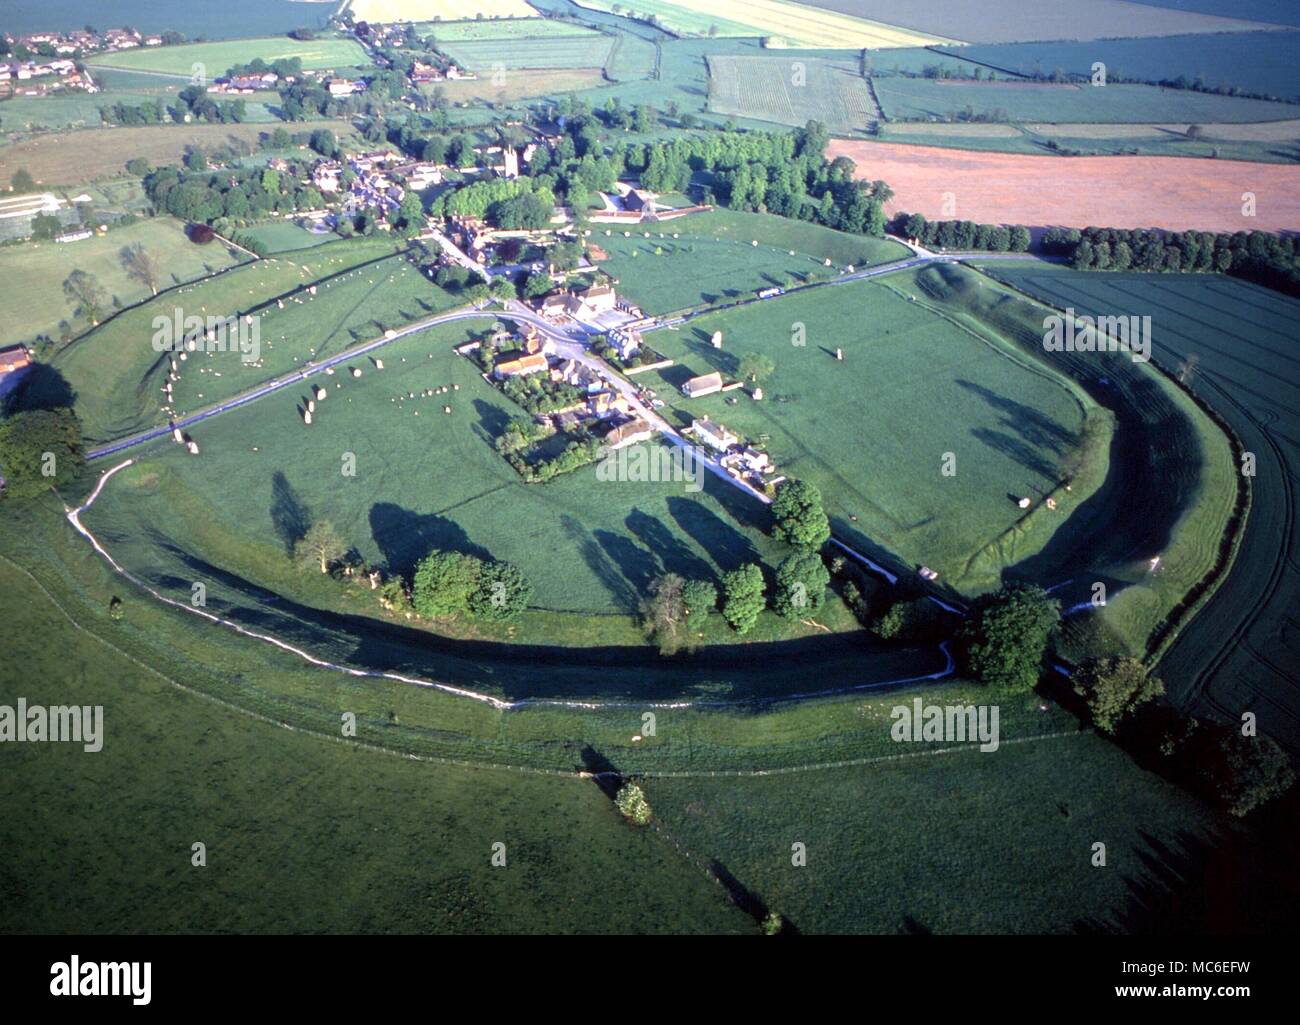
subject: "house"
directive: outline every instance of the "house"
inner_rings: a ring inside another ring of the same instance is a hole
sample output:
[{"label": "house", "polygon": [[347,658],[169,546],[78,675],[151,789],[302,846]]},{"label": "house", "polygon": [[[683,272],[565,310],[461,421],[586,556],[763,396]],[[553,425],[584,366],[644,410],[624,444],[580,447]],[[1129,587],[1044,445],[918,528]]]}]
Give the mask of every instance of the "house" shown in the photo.
[{"label": "house", "polygon": [[561,292],[546,296],[542,301],[539,307],[539,311],[543,317],[554,318],[562,316],[568,312],[567,307],[569,301],[572,297],[565,293]]},{"label": "house", "polygon": [[32,363],[28,351],[23,344],[0,348],[0,379],[9,374],[23,370]]},{"label": "house", "polygon": [[541,353],[525,354],[510,353],[510,357],[497,362],[494,367],[494,375],[500,379],[515,376],[525,376],[529,374],[548,370],[549,365],[546,355]]},{"label": "house", "polygon": [[620,360],[627,361],[641,348],[642,340],[641,333],[633,329],[624,329],[620,328],[610,332],[609,337],[610,342],[617,352]]},{"label": "house", "polygon": [[714,372],[709,374],[694,377],[684,383],[681,389],[684,395],[689,398],[693,398],[720,392],[723,386],[721,372]]},{"label": "house", "polygon": [[617,426],[607,433],[604,439],[605,444],[610,450],[615,450],[650,439],[655,435],[655,428],[647,421],[637,418]]},{"label": "house", "polygon": [[721,424],[710,420],[706,416],[693,421],[690,430],[701,442],[718,451],[724,452],[739,441],[738,436]]},{"label": "house", "polygon": [[590,395],[587,402],[588,413],[597,417],[603,417],[616,412],[625,413],[629,411],[629,404],[624,397],[614,392],[606,390],[599,390]]},{"label": "house", "polygon": [[629,190],[623,200],[625,209],[633,211],[648,212],[652,211],[654,194],[634,188]]},{"label": "house", "polygon": [[331,96],[338,97],[345,97],[350,96],[359,91],[364,91],[364,84],[343,78],[329,78],[326,83],[326,87]]},{"label": "house", "polygon": [[611,285],[602,284],[592,286],[577,293],[576,296],[580,301],[584,312],[595,314],[613,311],[617,305],[617,298],[615,290]]}]

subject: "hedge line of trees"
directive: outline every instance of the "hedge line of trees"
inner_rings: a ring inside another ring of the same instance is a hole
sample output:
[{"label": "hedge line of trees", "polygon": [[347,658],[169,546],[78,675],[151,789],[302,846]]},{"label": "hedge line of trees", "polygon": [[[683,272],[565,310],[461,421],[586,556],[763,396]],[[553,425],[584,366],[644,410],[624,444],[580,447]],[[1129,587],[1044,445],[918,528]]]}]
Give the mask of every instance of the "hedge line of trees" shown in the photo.
[{"label": "hedge line of trees", "polygon": [[977,223],[967,220],[930,221],[918,213],[910,214],[899,212],[891,223],[891,229],[895,234],[916,239],[924,245],[945,249],[964,250],[981,250],[997,252],[1025,252],[1030,248],[1031,238],[1029,230],[1023,226],[1012,226]]},{"label": "hedge line of trees", "polygon": [[1218,233],[1196,231],[1172,232],[1154,229],[1118,229],[1089,227],[1084,229],[1050,229],[1043,238],[1042,249],[1049,254],[1067,256],[1076,269],[1227,273],[1300,298],[1300,251],[1294,236],[1281,236],[1262,231]]}]

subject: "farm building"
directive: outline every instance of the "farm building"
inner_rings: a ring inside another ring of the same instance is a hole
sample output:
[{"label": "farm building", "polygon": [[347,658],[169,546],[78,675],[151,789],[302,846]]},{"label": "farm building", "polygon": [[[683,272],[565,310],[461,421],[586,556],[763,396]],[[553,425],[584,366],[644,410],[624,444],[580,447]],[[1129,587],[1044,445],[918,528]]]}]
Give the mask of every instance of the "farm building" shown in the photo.
[{"label": "farm building", "polygon": [[583,310],[593,313],[597,313],[613,311],[617,305],[617,296],[613,287],[609,285],[595,285],[576,293],[576,297],[580,300]]},{"label": "farm building", "polygon": [[0,349],[0,379],[9,374],[20,371],[29,366],[31,362],[29,353],[24,345],[20,344]]},{"label": "farm building", "polygon": [[711,394],[721,391],[723,386],[723,381],[720,371],[691,378],[682,385],[682,393],[689,398],[693,398]]},{"label": "farm building", "polygon": [[689,431],[702,442],[712,448],[724,452],[739,441],[738,436],[723,425],[717,422],[710,421],[706,416],[693,421]]},{"label": "farm building", "polygon": [[548,369],[548,362],[546,356],[540,353],[511,355],[511,358],[504,359],[494,365],[494,374],[500,379],[513,376],[525,376],[532,373],[543,372]]}]

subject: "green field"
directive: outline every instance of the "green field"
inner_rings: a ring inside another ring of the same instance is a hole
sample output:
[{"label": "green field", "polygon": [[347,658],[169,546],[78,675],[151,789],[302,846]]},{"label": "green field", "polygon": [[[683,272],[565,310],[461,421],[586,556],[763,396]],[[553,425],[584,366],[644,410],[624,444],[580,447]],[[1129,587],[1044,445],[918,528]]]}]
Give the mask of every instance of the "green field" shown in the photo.
[{"label": "green field", "polygon": [[[0,698],[105,704],[104,752],[88,758],[72,745],[16,750],[0,793],[35,810],[0,825],[13,897],[0,912],[5,930],[259,932],[752,931],[752,920],[727,905],[705,870],[734,882],[806,933],[1035,931],[1122,925],[1137,907],[1128,888],[1165,900],[1165,885],[1194,886],[1181,855],[1233,843],[1216,815],[1090,735],[1074,735],[1071,717],[1033,701],[1003,706],[1003,745],[996,754],[959,753],[897,761],[898,746],[884,739],[893,695],[756,710],[662,710],[651,748],[629,742],[641,721],[638,707],[592,711],[543,707],[507,713],[424,690],[312,670],[269,646],[251,644],[141,598],[80,551],[52,501],[16,520],[8,507],[0,547],[14,557],[17,537],[53,542],[20,550],[41,583],[0,561],[0,610],[15,629],[15,660],[0,665]],[[761,778],[651,778],[645,783],[658,825],[641,834],[623,825],[591,782],[494,769],[482,763],[539,764],[566,770],[597,763],[653,773],[661,755],[663,769],[747,768],[866,756],[866,764]],[[471,759],[470,765],[429,764],[337,743],[341,710],[356,714],[360,744]],[[116,882],[80,888],[75,902],[32,882],[72,874]],[[1086,860],[1098,836],[1107,842],[1111,871],[1093,870]],[[126,618],[114,624],[104,606],[114,592],[126,597]],[[189,867],[190,844],[207,844],[208,868]],[[507,869],[488,867],[494,842],[507,843]],[[933,700],[973,700],[975,692],[947,686]],[[790,868],[790,846],[807,844],[808,867]],[[342,878],[337,900],[311,899]],[[306,833],[321,840],[305,847],[293,840]],[[5,670],[22,660],[22,682]]]},{"label": "green field", "polygon": [[496,69],[564,68],[597,68],[605,65],[617,40],[613,37],[592,32],[584,35],[526,38],[468,40],[451,43],[439,43],[439,48],[461,66],[472,71],[490,71]]},{"label": "green field", "polygon": [[[239,231],[240,237],[251,236],[263,246],[270,255],[306,249],[337,240],[338,236],[331,232],[314,233],[290,221],[279,221],[260,224]],[[259,162],[264,162],[265,156],[259,156]]]},{"label": "green field", "polygon": [[218,242],[201,248],[188,241],[181,224],[168,216],[144,220],[75,243],[31,242],[0,249],[0,344],[32,340],[42,334],[57,338],[61,321],[75,322],[74,305],[63,292],[63,281],[76,269],[94,275],[109,300],[110,310],[130,305],[151,296],[150,287],[127,273],[120,255],[124,248],[138,244],[156,259],[160,269],[158,288],[163,289],[245,262],[249,257]]},{"label": "green field", "polygon": [[190,44],[155,48],[140,48],[97,56],[86,62],[91,66],[190,77],[198,64],[207,80],[224,75],[229,68],[260,58],[268,63],[280,58],[299,58],[305,70],[364,66],[369,63],[364,50],[355,40],[344,38],[324,38],[307,41],[298,41],[285,36]]},{"label": "green field", "polygon": [[611,257],[599,266],[619,281],[619,292],[649,313],[658,314],[750,295],[756,290],[830,277],[849,264],[859,268],[905,258],[908,250],[895,242],[835,231],[818,225],[772,215],[717,210],[631,229],[593,225],[591,239]]},{"label": "green field", "polygon": [[[680,483],[598,482],[594,467],[541,485],[526,485],[494,449],[491,441],[518,409],[482,379],[475,363],[450,351],[474,329],[452,323],[393,343],[379,353],[386,367],[380,372],[365,358],[361,379],[344,371],[313,379],[329,386],[330,400],[320,403],[311,426],[305,427],[296,408],[309,396],[308,388],[290,389],[190,429],[205,455],[197,462],[171,443],[154,447],[139,472],[158,475],[158,487],[171,507],[212,505],[211,538],[174,536],[175,543],[195,551],[205,539],[220,545],[219,527],[253,559],[250,568],[282,562],[285,543],[274,532],[277,474],[314,514],[328,519],[372,563],[405,572],[434,545],[485,554],[519,564],[534,586],[534,605],[545,610],[632,613],[652,576],[666,569],[693,575],[716,575],[752,557],[777,562],[780,549],[763,535],[757,502],[747,522],[735,523],[722,485],[692,494]],[[156,499],[137,508],[139,494],[120,487],[105,504],[106,515],[120,504],[123,515],[149,516]],[[354,452],[359,472],[340,484],[339,465],[341,452]],[[221,500],[232,486],[250,498],[251,506]],[[203,402],[212,400],[210,373],[190,388],[204,388]],[[268,314],[262,337],[279,337],[277,321]],[[458,384],[458,390],[426,398],[423,390]],[[211,562],[230,568],[227,552],[209,551]],[[490,317],[474,323],[480,333],[490,328]]]},{"label": "green field", "polygon": [[[9,895],[0,905],[0,931],[7,933],[534,933],[753,932],[755,923],[726,902],[724,893],[657,835],[625,825],[611,803],[590,780],[423,763],[285,730],[182,690],[195,682],[190,672],[162,676],[119,650],[121,630],[106,643],[69,623],[29,577],[0,562],[0,612],[15,634],[0,667],[0,701],[103,704],[106,736],[102,752],[86,756],[78,745],[24,745],[8,754],[0,783],[0,804],[27,812],[0,817],[0,841],[7,852],[0,873]],[[285,664],[258,677],[279,684],[299,671]],[[207,867],[191,867],[191,844],[207,845]],[[497,842],[506,844],[507,866],[492,868],[489,859]],[[68,880],[81,880],[74,900],[67,892]]]},{"label": "green field", "polygon": [[879,120],[880,113],[855,60],[838,61],[803,57],[787,58],[768,58],[718,55],[709,57],[709,109],[716,113],[801,127],[810,120],[820,120],[832,133],[866,131]]},{"label": "green field", "polygon": [[[703,864],[716,859],[737,882],[801,931],[880,934],[957,933],[1006,934],[1069,933],[1086,924],[1116,926],[1131,894],[1187,850],[1205,851],[1219,844],[1215,818],[1202,805],[1167,782],[1134,766],[1121,751],[1094,736],[1072,734],[999,749],[996,753],[965,752],[907,761],[776,777],[705,780],[650,779],[645,790],[665,832]],[[1101,871],[1090,863],[1091,846],[1101,837],[1107,845],[1107,867]],[[806,845],[806,866],[792,866],[793,843]]]},{"label": "green field", "polygon": [[[161,389],[168,373],[168,360],[151,345],[155,316],[171,317],[179,307],[185,316],[229,316],[267,307],[291,317],[305,304],[286,299],[286,311],[276,309],[278,297],[287,296],[318,280],[391,255],[394,243],[388,238],[369,238],[316,247],[305,254],[264,259],[222,276],[189,284],[113,317],[59,352],[51,363],[79,398],[77,404],[86,438],[93,444],[124,436],[167,419],[160,411]],[[273,376],[273,369],[292,369],[295,360],[309,357],[315,338],[341,347],[351,343],[350,329],[364,331],[376,315],[395,316],[398,312],[375,299],[354,309],[363,298],[351,290],[340,290],[340,302],[332,302],[328,293],[299,320],[304,335],[289,346],[274,347],[283,331],[269,314],[261,332],[266,370],[238,366],[238,356],[229,356],[231,376],[208,380],[196,375],[183,375],[178,385],[178,397],[193,385],[205,394],[204,403]],[[427,315],[417,307],[406,311],[417,316]],[[429,282],[430,297],[442,294]]]},{"label": "green field", "polygon": [[1293,669],[1300,654],[1291,624],[1300,598],[1300,575],[1296,571],[1297,525],[1295,515],[1300,444],[1296,405],[1297,365],[1295,354],[1300,304],[1277,293],[1226,277],[1194,275],[1094,274],[1036,268],[998,268],[998,276],[1054,305],[1069,305],[1083,313],[1149,313],[1153,318],[1153,359],[1176,373],[1192,355],[1199,361],[1189,378],[1190,387],[1228,422],[1257,463],[1247,527],[1234,566],[1225,583],[1165,655],[1159,669],[1177,700],[1233,719],[1249,707],[1257,712],[1271,734],[1293,746],[1300,744],[1300,698]]},{"label": "green field", "polygon": [[1260,122],[1295,119],[1297,108],[1289,104],[1142,85],[1108,84],[1101,88],[1084,85],[1020,82],[975,82],[890,76],[873,79],[873,86],[885,116],[892,120],[954,119],[968,112],[981,120],[1021,122],[1176,123]]},{"label": "green field", "polygon": [[[1006,568],[1039,552],[1072,510],[1098,486],[1105,471],[1106,417],[1085,393],[991,332],[980,333],[953,320],[943,305],[911,301],[924,283],[906,275],[818,288],[693,319],[676,331],[655,331],[650,344],[680,363],[659,373],[663,395],[684,422],[704,414],[763,444],[782,472],[818,484],[837,534],[903,572],[922,564],[939,571],[944,582],[967,593],[995,586]],[[716,369],[733,380],[742,354],[753,351],[766,355],[776,367],[757,402],[744,391],[687,400],[677,390],[687,377]],[[1018,509],[1012,496],[1039,497],[1056,493],[1059,511]],[[956,455],[955,476],[940,472],[945,452]],[[1064,477],[1076,476],[1073,493],[1059,490]],[[709,338],[722,330],[723,349],[712,349]],[[917,410],[943,410],[943,416],[916,418]],[[910,423],[905,433],[891,425]]]}]

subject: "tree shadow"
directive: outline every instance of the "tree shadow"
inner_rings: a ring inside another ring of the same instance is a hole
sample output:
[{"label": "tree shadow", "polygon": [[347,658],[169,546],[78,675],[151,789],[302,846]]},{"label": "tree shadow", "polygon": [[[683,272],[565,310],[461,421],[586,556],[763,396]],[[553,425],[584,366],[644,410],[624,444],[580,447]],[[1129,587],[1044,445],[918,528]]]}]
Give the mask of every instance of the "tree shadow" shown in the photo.
[{"label": "tree shadow", "polygon": [[664,526],[662,521],[635,508],[625,520],[625,526],[657,557],[665,572],[675,573],[689,579],[710,579],[713,575],[711,566]]},{"label": "tree shadow", "polygon": [[274,531],[283,544],[287,553],[292,554],[296,545],[306,534],[311,524],[311,514],[307,506],[282,472],[276,470],[272,479],[272,496],[270,510],[270,515]]},{"label": "tree shadow", "polygon": [[60,371],[46,363],[36,362],[26,368],[12,389],[2,399],[5,416],[21,412],[75,407],[77,395]]},{"label": "tree shadow", "polygon": [[639,547],[627,537],[604,530],[595,530],[593,536],[637,596],[645,594],[651,582],[660,571],[660,565],[654,554]]},{"label": "tree shadow", "polygon": [[486,549],[472,542],[463,527],[447,517],[435,514],[423,514],[405,509],[393,503],[382,502],[373,504],[368,515],[372,536],[385,561],[385,568],[390,573],[407,577],[418,562],[434,550],[457,552],[487,560],[492,557]]},{"label": "tree shadow", "polygon": [[696,542],[702,550],[706,551],[721,570],[727,572],[760,560],[760,554],[749,539],[697,500],[675,496],[668,499],[666,503],[669,513],[679,528]]}]

